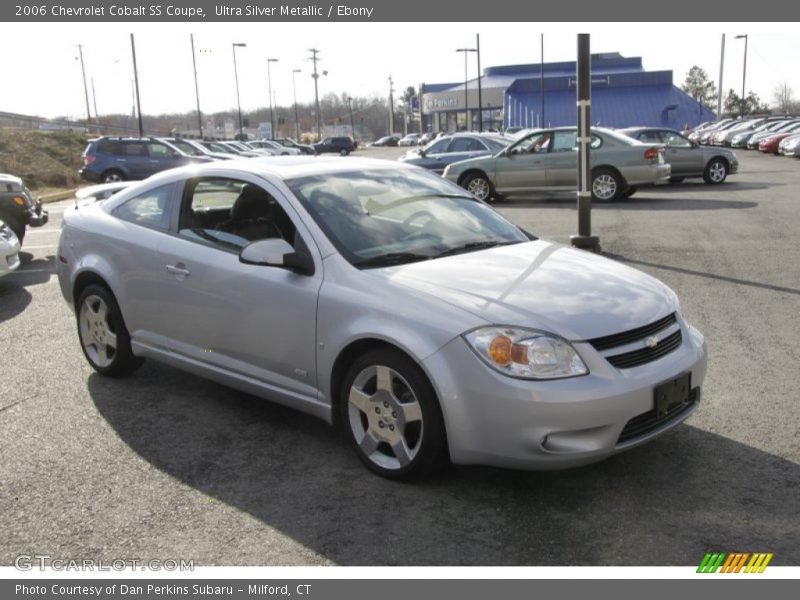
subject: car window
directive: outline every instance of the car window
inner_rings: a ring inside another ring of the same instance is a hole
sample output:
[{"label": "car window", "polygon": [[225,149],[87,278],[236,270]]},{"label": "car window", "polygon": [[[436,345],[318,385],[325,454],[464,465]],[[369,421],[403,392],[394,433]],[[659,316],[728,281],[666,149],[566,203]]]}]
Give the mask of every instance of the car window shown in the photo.
[{"label": "car window", "polygon": [[160,143],[155,142],[151,142],[147,144],[150,157],[153,158],[171,158],[173,154],[172,150],[165,145]]},{"label": "car window", "polygon": [[438,140],[429,146],[424,150],[428,153],[446,153],[451,141],[448,137],[448,139],[444,139]]},{"label": "car window", "polygon": [[646,130],[637,134],[635,138],[636,139],[642,142],[649,143],[661,143],[662,141],[659,132],[651,130]]},{"label": "car window", "polygon": [[576,147],[577,139],[577,131],[556,131],[553,135],[553,140],[550,146],[550,152],[570,152]]},{"label": "car window", "polygon": [[131,142],[120,142],[114,145],[114,155],[129,157],[140,157],[147,156],[147,150],[146,145],[142,142],[133,141]]},{"label": "car window", "polygon": [[166,231],[169,226],[169,201],[172,185],[165,185],[148,191],[127,201],[116,208],[113,213],[117,218],[140,225]]},{"label": "car window", "polygon": [[423,258],[434,257],[465,245],[485,242],[514,243],[528,240],[520,230],[497,213],[450,182],[427,171],[386,169],[317,175],[288,180],[287,184],[337,249],[351,263],[358,266],[378,257],[397,255],[402,259],[409,254]]},{"label": "car window", "polygon": [[247,244],[256,240],[270,238],[281,238],[294,245],[295,228],[290,218],[271,195],[259,186],[236,179],[215,177],[193,179],[188,182],[184,194],[178,228],[179,235],[190,240],[231,252],[239,252]]},{"label": "car window", "polygon": [[680,135],[676,133],[668,131],[661,131],[661,138],[664,144],[671,147],[684,147],[686,148],[691,147],[691,143],[686,139]]},{"label": "car window", "polygon": [[512,152],[516,154],[547,152],[551,140],[552,132],[544,132],[525,138],[517,144],[512,147]]},{"label": "car window", "polygon": [[451,148],[451,152],[468,152],[472,151],[483,150],[484,148],[477,140],[467,137],[458,137],[453,140]]}]

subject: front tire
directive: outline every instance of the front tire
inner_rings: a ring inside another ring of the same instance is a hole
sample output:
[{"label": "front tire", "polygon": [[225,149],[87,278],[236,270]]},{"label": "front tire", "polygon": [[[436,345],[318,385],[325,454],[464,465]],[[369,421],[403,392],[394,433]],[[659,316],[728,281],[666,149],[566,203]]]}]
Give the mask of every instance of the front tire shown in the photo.
[{"label": "front tire", "polygon": [[592,174],[592,200],[603,202],[612,202],[619,199],[625,186],[624,182],[618,174],[610,169],[599,169]]},{"label": "front tire", "polygon": [[373,472],[383,477],[396,480],[416,480],[431,476],[448,463],[448,456],[442,416],[436,395],[424,372],[407,356],[393,349],[382,349],[362,356],[355,361],[348,371],[340,391],[340,414],[346,435],[361,461]]},{"label": "front tire", "polygon": [[125,325],[121,312],[114,296],[107,288],[101,285],[93,284],[82,291],[78,301],[77,321],[79,337],[84,354],[90,365],[103,376],[118,377],[131,373],[142,364],[143,359],[136,357],[132,352],[129,333]]},{"label": "front tire", "polygon": [[714,185],[723,183],[727,177],[728,171],[728,165],[723,159],[715,158],[710,161],[706,167],[703,178],[706,184]]},{"label": "front tire", "polygon": [[340,148],[340,155],[343,156],[347,156],[349,153],[350,152],[346,149],[342,148],[341,150]]},{"label": "front tire", "polygon": [[635,194],[638,190],[639,189],[633,186],[629,186],[622,195],[623,198],[629,198]]},{"label": "front tire", "polygon": [[472,173],[465,178],[460,185],[476,198],[483,201],[490,202],[495,194],[495,190],[491,181],[483,173]]}]

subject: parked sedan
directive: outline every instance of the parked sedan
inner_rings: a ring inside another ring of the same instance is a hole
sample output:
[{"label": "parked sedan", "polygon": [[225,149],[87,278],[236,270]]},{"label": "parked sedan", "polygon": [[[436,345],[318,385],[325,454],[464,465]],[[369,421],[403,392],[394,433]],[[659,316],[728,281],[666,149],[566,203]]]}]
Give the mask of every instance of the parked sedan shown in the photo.
[{"label": "parked sedan", "polygon": [[780,126],[772,130],[760,132],[751,136],[747,143],[747,149],[758,149],[761,142],[766,139],[776,134],[787,132],[792,134],[800,129],[800,120],[793,119],[782,122]]},{"label": "parked sedan", "polygon": [[[574,190],[577,185],[577,131],[574,126],[553,129],[537,130],[524,136],[496,155],[471,159],[451,164],[445,168],[443,176],[465,188],[479,200],[489,200],[500,195],[512,195],[520,192]],[[650,185],[669,180],[671,166],[665,162],[663,145],[644,144],[619,133],[607,129],[593,128],[591,132],[591,190],[593,199],[601,201],[612,201],[633,195],[639,185]]]},{"label": "parked sedan", "polygon": [[786,156],[800,156],[800,134],[795,134],[786,138],[780,142],[779,147],[780,153]]},{"label": "parked sedan", "polygon": [[420,142],[420,133],[411,133],[406,135],[398,141],[398,146],[417,146]]},{"label": "parked sedan", "polygon": [[734,152],[726,149],[714,147],[703,147],[696,143],[692,142],[676,130],[666,128],[650,127],[634,127],[618,130],[622,133],[636,140],[646,143],[660,143],[665,145],[665,160],[670,164],[671,170],[670,182],[677,183],[686,178],[702,177],[707,184],[718,184],[723,183],[729,174],[735,174],[738,170],[738,160]]},{"label": "parked sedan", "polygon": [[426,168],[439,174],[443,172],[446,166],[452,163],[476,157],[496,154],[506,148],[513,139],[498,135],[458,133],[439,138],[423,148],[411,151],[397,160]]},{"label": "parked sedan", "polygon": [[20,265],[19,251],[20,249],[20,242],[13,230],[4,222],[0,219],[0,277],[8,274],[16,270]]},{"label": "parked sedan", "polygon": [[534,238],[460,188],[424,169],[378,160],[279,157],[272,161],[230,161],[161,173],[102,202],[65,213],[56,261],[61,292],[75,311],[79,343],[89,364],[101,375],[118,376],[131,372],[148,357],[306,412],[342,426],[360,460],[375,473],[399,480],[430,475],[447,462],[522,468],[556,468],[590,463],[651,440],[686,419],[699,404],[707,362],[704,337],[684,320],[675,294],[658,280],[611,259]]},{"label": "parked sedan", "polygon": [[270,150],[273,154],[282,156],[297,155],[304,154],[300,149],[282,145],[277,142],[270,140],[256,140],[243,143],[248,147],[256,149],[263,149]]},{"label": "parked sedan", "polygon": [[385,136],[380,138],[371,144],[373,146],[397,146],[400,140],[399,136],[391,135]]}]

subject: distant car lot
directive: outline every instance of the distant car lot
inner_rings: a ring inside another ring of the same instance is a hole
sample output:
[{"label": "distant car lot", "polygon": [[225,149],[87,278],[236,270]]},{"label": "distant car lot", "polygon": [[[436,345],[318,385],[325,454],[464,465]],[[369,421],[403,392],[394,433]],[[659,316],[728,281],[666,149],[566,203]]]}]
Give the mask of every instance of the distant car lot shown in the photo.
[{"label": "distant car lot", "polygon": [[[2,372],[0,506],[4,519],[0,564],[12,564],[16,554],[33,551],[66,557],[187,557],[200,564],[519,565],[569,564],[697,565],[706,550],[764,549],[775,553],[774,565],[800,564],[797,490],[800,486],[799,414],[795,392],[800,301],[800,256],[795,239],[800,160],[739,151],[739,174],[718,187],[691,183],[643,190],[625,202],[594,206],[593,228],[607,254],[665,280],[681,297],[683,313],[704,332],[709,342],[709,367],[703,402],[687,423],[652,444],[594,466],[563,472],[530,473],[468,467],[452,469],[439,481],[423,486],[400,486],[367,475],[336,433],[316,420],[150,362],[130,381],[108,382],[92,374],[75,342],[75,322],[60,296],[53,271],[61,215],[73,202],[49,205],[51,223],[28,232],[20,269],[0,279],[0,339],[10,356],[35,357],[37,369],[27,361],[7,361]],[[577,226],[574,193],[528,196],[495,205],[513,221],[546,238],[566,242]],[[406,149],[378,148],[356,152],[395,158]]]}]

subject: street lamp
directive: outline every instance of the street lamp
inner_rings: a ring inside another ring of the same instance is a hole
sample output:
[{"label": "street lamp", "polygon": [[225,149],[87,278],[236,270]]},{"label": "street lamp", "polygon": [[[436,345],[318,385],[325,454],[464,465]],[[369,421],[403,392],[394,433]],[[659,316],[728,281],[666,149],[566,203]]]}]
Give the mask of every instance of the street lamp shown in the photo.
[{"label": "street lamp", "polygon": [[278,58],[267,58],[268,82],[269,103],[270,111],[270,133],[272,140],[275,137],[274,132],[274,125],[273,102],[271,84],[270,63],[274,62],[278,62]]},{"label": "street lamp", "polygon": [[471,131],[471,124],[469,121],[468,94],[468,85],[467,62],[467,53],[472,52],[477,52],[477,48],[460,48],[455,51],[464,53],[465,81],[464,85],[465,97],[465,124],[469,131]]},{"label": "street lamp", "polygon": [[246,47],[246,43],[232,43],[233,61],[234,65],[235,79],[237,102],[239,129],[239,136],[240,140],[244,139],[243,130],[243,125],[239,91],[238,72],[236,58],[236,47]]},{"label": "street lamp", "polygon": [[295,131],[296,135],[295,139],[299,142],[300,137],[299,134],[299,123],[298,110],[296,96],[296,84],[295,75],[303,71],[300,69],[294,69],[292,72],[293,86],[294,111],[295,113]]},{"label": "street lamp", "polygon": [[740,108],[740,117],[744,115],[745,99],[745,90],[746,72],[747,58],[748,36],[747,34],[735,36],[735,39],[745,39],[744,53],[743,66],[742,89],[742,94]]},{"label": "street lamp", "polygon": [[351,125],[351,131],[353,138],[354,144],[356,141],[356,137],[355,133],[353,116],[352,103],[351,105],[353,98],[348,96],[347,100],[349,109]]}]

